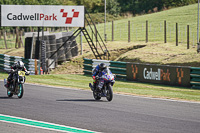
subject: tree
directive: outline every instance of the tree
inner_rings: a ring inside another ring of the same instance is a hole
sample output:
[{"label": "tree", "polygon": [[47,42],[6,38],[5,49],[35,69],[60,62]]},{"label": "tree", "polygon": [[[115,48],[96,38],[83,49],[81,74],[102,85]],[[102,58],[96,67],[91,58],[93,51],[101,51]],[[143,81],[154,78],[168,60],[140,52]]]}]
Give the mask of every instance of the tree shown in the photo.
[{"label": "tree", "polygon": [[120,7],[118,2],[115,0],[107,0],[107,7],[108,13],[114,15],[115,16],[119,15],[120,11],[121,11],[121,7]]},{"label": "tree", "polygon": [[102,2],[101,0],[75,0],[76,4],[79,5],[84,5],[86,8],[88,12],[94,11],[94,7],[99,6],[103,3]]}]

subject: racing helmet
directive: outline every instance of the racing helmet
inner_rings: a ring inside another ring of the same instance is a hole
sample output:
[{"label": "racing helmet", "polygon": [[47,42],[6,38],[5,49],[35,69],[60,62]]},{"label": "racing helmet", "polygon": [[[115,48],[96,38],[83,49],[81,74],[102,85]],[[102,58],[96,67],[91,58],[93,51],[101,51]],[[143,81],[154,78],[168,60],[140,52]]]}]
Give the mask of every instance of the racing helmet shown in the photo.
[{"label": "racing helmet", "polygon": [[101,63],[99,66],[100,70],[102,71],[107,68],[107,67],[105,63]]},{"label": "racing helmet", "polygon": [[20,69],[24,68],[24,63],[22,61],[18,61],[16,65],[16,67]]}]

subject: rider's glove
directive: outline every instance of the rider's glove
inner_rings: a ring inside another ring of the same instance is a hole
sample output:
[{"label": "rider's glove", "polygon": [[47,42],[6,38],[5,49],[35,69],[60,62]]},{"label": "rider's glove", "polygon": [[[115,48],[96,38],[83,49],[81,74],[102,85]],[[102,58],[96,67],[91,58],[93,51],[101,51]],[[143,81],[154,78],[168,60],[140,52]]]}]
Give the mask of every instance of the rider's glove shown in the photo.
[{"label": "rider's glove", "polygon": [[31,73],[28,71],[26,71],[25,74],[28,75]]},{"label": "rider's glove", "polygon": [[93,76],[94,81],[95,80],[95,76]]}]

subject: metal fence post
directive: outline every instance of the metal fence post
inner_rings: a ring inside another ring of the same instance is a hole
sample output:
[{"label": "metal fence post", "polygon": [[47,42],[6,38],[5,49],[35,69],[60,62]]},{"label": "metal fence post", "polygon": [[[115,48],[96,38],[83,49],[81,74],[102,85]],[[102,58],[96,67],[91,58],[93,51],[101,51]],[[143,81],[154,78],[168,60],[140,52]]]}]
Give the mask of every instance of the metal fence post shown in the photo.
[{"label": "metal fence post", "polygon": [[146,44],[148,41],[148,21],[146,19]]},{"label": "metal fence post", "polygon": [[112,41],[114,41],[114,22],[112,20]]},{"label": "metal fence post", "polygon": [[178,46],[178,23],[176,23],[176,46]]},{"label": "metal fence post", "polygon": [[189,25],[187,25],[187,49],[189,49]]},{"label": "metal fence post", "polygon": [[167,36],[166,33],[167,35],[166,30],[166,19],[164,22],[164,43],[167,43]]},{"label": "metal fence post", "polygon": [[128,22],[128,42],[130,42],[130,19]]}]

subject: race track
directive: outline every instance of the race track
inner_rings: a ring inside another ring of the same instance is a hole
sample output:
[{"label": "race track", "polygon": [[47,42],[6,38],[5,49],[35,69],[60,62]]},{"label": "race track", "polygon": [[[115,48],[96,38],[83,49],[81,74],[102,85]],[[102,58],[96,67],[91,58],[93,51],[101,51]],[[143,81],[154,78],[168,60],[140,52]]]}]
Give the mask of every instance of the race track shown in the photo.
[{"label": "race track", "polygon": [[[12,98],[8,98],[6,94],[6,90],[3,86],[3,82],[0,80],[0,114],[40,121],[84,129],[88,129],[89,131],[111,133],[200,133],[200,103],[190,102],[184,102],[169,100],[165,100],[153,98],[149,98],[134,96],[129,96],[114,94],[113,101],[109,102],[104,98],[99,101],[94,101],[91,91],[64,88],[40,86],[38,85],[25,84],[25,91],[23,99],[19,99],[15,96]],[[56,131],[24,126],[0,121],[0,132],[6,132],[10,133],[15,131],[18,132],[24,132],[35,133],[33,132],[47,133],[60,132]]]}]

